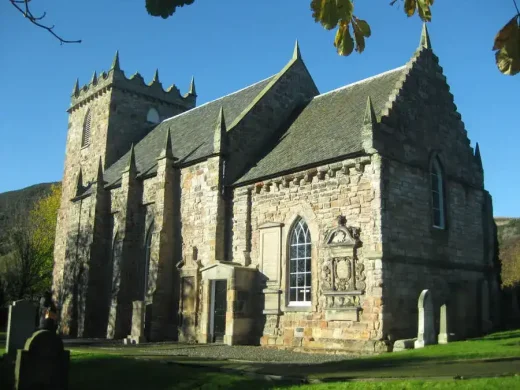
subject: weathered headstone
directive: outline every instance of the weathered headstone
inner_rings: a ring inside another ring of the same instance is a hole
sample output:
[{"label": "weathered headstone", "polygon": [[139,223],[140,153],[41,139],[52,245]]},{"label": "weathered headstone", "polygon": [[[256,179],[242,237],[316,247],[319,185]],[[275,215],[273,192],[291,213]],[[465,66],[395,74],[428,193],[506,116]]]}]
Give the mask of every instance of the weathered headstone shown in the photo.
[{"label": "weathered headstone", "polygon": [[403,351],[409,349],[414,349],[414,343],[418,339],[415,338],[411,339],[406,339],[396,340],[394,343],[393,348],[393,352],[398,352]]},{"label": "weathered headstone", "polygon": [[131,334],[124,339],[124,344],[138,344],[145,341],[144,333],[145,317],[145,301],[134,301],[132,307],[132,321]]},{"label": "weathered headstone", "polygon": [[15,390],[27,390],[31,389],[48,390],[64,390],[68,388],[68,374],[70,355],[70,351],[65,351],[62,340],[53,332],[46,330],[39,330],[32,335],[27,341],[23,350],[17,350],[15,373]]},{"label": "weathered headstone", "polygon": [[418,332],[417,339],[414,344],[415,349],[422,348],[426,345],[434,344],[436,340],[434,321],[434,314],[432,298],[429,290],[426,289],[421,292],[418,302],[418,309],[419,313],[418,320]]},{"label": "weathered headstone", "polygon": [[447,344],[450,340],[451,342],[452,338],[449,332],[449,318],[448,307],[446,303],[441,306],[440,311],[440,316],[438,342],[440,344]]},{"label": "weathered headstone", "polygon": [[483,333],[487,333],[491,330],[492,326],[490,319],[490,298],[488,284],[487,280],[483,280],[481,284],[481,329]]},{"label": "weathered headstone", "polygon": [[36,324],[37,308],[33,303],[27,300],[20,300],[12,303],[9,307],[9,312],[7,333],[6,352],[14,358],[17,350],[23,348],[27,339],[30,337],[35,330]]}]

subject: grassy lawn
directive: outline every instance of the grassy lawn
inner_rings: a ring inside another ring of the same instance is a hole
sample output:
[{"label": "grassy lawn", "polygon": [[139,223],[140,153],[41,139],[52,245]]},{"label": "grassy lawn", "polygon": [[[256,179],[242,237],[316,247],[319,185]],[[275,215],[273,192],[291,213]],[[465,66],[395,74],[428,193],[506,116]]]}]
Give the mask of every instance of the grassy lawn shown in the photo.
[{"label": "grassy lawn", "polygon": [[[175,356],[151,356],[149,352],[173,347],[166,345],[143,346],[126,348],[88,347],[71,347],[72,354],[70,377],[70,389],[158,389],[244,389],[251,390],[260,389],[315,390],[338,389],[356,390],[397,389],[520,389],[520,330],[492,334],[482,338],[390,354],[318,364],[295,364],[240,362],[201,359]],[[263,380],[249,374],[270,374],[306,378],[312,382],[325,382],[299,386],[274,380]],[[221,368],[239,369],[246,374],[217,372]],[[0,346],[6,337],[0,333]],[[185,364],[201,364],[207,367],[197,367]]]}]

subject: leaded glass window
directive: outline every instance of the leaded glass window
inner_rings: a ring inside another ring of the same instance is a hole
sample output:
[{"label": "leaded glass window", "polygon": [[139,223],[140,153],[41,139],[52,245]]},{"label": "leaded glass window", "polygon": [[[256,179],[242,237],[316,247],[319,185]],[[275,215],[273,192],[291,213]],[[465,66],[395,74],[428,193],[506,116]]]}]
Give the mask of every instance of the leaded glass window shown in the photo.
[{"label": "leaded glass window", "polygon": [[431,169],[431,182],[432,204],[432,210],[433,226],[438,228],[445,229],[445,215],[444,192],[444,186],[443,175],[441,165],[438,157],[435,157],[432,162]]},{"label": "leaded glass window", "polygon": [[311,273],[311,236],[307,225],[303,219],[299,219],[295,224],[290,235],[289,266],[289,306],[306,306],[311,304],[311,288],[312,284]]}]

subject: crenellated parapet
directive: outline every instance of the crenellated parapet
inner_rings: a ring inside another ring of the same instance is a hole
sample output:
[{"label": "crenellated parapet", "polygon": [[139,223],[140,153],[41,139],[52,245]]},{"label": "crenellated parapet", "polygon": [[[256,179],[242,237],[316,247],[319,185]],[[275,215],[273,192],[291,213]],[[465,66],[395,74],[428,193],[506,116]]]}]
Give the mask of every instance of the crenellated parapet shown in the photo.
[{"label": "crenellated parapet", "polygon": [[179,106],[187,110],[195,107],[196,103],[196,95],[194,87],[194,80],[191,81],[189,90],[186,94],[182,95],[178,87],[174,84],[165,89],[159,79],[157,69],[152,80],[150,83],[146,83],[143,77],[137,72],[128,78],[120,67],[118,51],[117,51],[111,67],[108,71],[103,71],[98,75],[95,71],[88,84],[80,86],[77,79],[71,98],[71,104],[67,112],[71,112],[78,107],[94,98],[107,92],[112,88],[116,88],[129,93],[137,94],[150,99],[161,101],[165,103]]}]

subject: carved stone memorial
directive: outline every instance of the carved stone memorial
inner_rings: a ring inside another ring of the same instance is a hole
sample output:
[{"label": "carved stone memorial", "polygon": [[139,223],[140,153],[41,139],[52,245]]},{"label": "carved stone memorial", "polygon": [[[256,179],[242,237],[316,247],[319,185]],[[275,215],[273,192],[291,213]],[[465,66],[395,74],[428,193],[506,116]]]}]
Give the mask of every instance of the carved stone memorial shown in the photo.
[{"label": "carved stone memorial", "polygon": [[322,265],[321,274],[321,278],[323,289],[323,293],[326,298],[326,307],[325,316],[327,320],[344,321],[358,321],[358,314],[361,305],[359,296],[363,295],[366,287],[364,268],[364,264],[357,257],[357,249],[360,245],[359,236],[359,229],[345,226],[345,219],[341,215],[338,219],[338,226],[327,234],[325,245],[329,256]]}]

